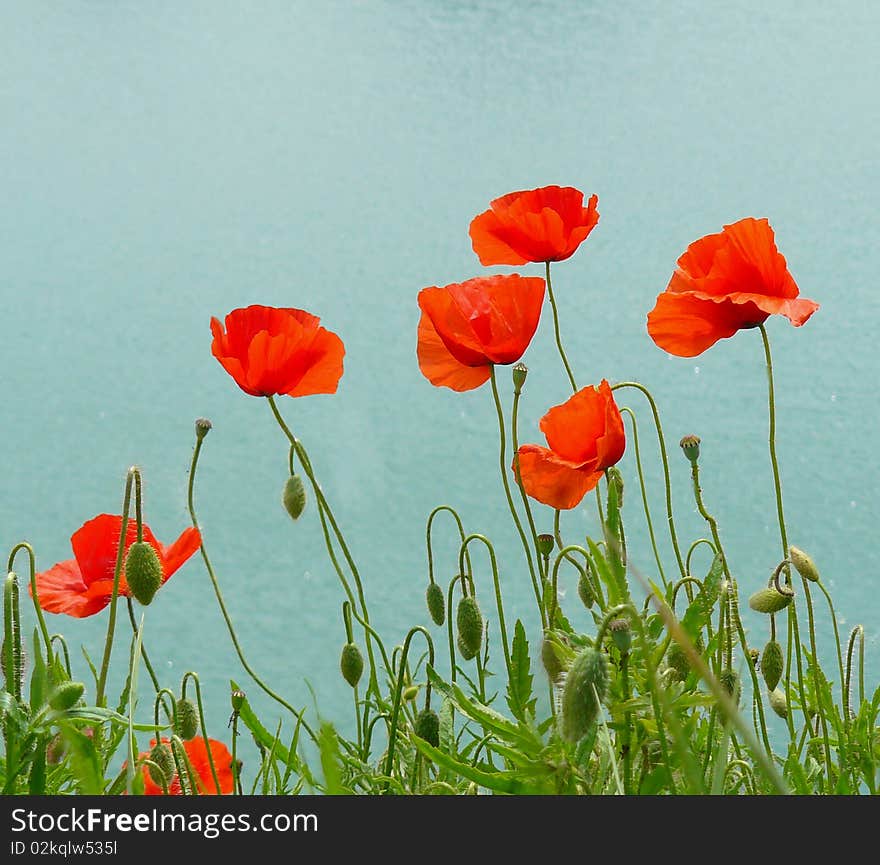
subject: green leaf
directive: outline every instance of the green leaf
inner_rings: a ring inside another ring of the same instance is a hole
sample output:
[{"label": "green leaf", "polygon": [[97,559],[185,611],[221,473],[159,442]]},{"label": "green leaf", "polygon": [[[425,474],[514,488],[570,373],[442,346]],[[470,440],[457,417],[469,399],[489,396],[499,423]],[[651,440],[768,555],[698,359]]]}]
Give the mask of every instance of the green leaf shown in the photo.
[{"label": "green leaf", "polygon": [[47,740],[38,740],[36,750],[31,767],[28,783],[28,789],[29,795],[41,795],[46,793],[46,754]]},{"label": "green leaf", "polygon": [[[261,723],[251,708],[246,696],[239,711],[239,718],[250,731],[258,744],[267,750],[272,749],[275,738]],[[282,763],[288,764],[291,759],[288,749],[279,742],[273,750]],[[236,691],[241,690],[235,680],[230,680],[231,690]]]},{"label": "green leaf", "polygon": [[102,793],[104,780],[101,765],[101,761],[93,740],[71,725],[64,724],[61,729],[67,748],[70,762],[77,785],[78,792],[83,795],[98,795]]},{"label": "green leaf", "polygon": [[701,588],[681,620],[682,627],[691,639],[695,640],[700,632],[710,620],[714,608],[720,595],[721,586],[723,579],[723,564],[721,554],[716,554]]},{"label": "green leaf", "polygon": [[522,721],[526,721],[528,716],[534,716],[536,701],[532,696],[533,677],[530,671],[530,665],[529,646],[521,620],[517,620],[515,626],[511,654],[511,673],[507,689],[507,703],[513,715]]},{"label": "green leaf", "polygon": [[352,791],[343,785],[341,777],[341,757],[337,735],[333,725],[327,722],[322,722],[320,729],[318,739],[321,763],[324,776],[324,792],[328,795],[350,795]]}]

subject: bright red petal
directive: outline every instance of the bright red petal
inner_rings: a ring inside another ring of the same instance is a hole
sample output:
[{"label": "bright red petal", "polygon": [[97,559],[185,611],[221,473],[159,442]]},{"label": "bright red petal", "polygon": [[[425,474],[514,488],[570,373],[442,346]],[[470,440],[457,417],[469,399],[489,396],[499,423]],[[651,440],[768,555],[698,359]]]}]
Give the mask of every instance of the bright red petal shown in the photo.
[{"label": "bright red petal", "polygon": [[474,389],[485,383],[490,377],[491,368],[488,364],[470,367],[462,364],[452,356],[434,327],[428,315],[423,312],[419,323],[417,353],[420,369],[423,375],[435,386],[442,386],[461,392]]},{"label": "bright red petal", "polygon": [[594,488],[604,473],[600,471],[593,471],[579,467],[561,459],[549,449],[533,445],[522,445],[518,451],[519,467],[524,489],[529,496],[556,509],[567,510],[576,507],[587,493]]},{"label": "bright red petal", "polygon": [[58,563],[48,570],[36,575],[37,593],[40,605],[45,612],[70,615],[79,618],[87,617],[99,612],[109,603],[109,595],[94,595],[85,584],[78,564],[74,559]]},{"label": "bright red petal", "polygon": [[317,394],[331,394],[337,391],[339,381],[343,374],[343,361],[345,350],[342,339],[336,334],[323,328],[319,328],[310,344],[304,365],[305,369],[297,384],[285,392],[287,396],[296,397]]},{"label": "bright red petal", "polygon": [[520,254],[504,239],[505,229],[494,211],[490,209],[472,219],[469,230],[473,249],[483,266],[500,265],[524,265],[528,260]]},{"label": "bright red petal", "polygon": [[223,743],[214,739],[209,739],[210,751],[220,788],[218,791],[211,769],[208,753],[208,749],[202,737],[197,737],[184,743],[184,748],[198,779],[200,789],[199,793],[203,795],[227,795],[233,793],[234,777],[232,770],[232,755]]},{"label": "bright red petal", "polygon": [[163,583],[169,579],[201,546],[201,536],[198,529],[191,527],[184,530],[181,534],[170,546],[160,545],[160,558],[163,568]]}]

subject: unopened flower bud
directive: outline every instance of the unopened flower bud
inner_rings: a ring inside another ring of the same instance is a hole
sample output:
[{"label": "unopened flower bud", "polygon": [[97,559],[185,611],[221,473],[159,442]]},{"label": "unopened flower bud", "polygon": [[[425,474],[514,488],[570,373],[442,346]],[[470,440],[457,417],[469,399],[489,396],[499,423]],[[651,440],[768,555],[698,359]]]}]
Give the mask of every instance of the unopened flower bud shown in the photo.
[{"label": "unopened flower bud", "polygon": [[443,625],[445,621],[446,606],[442,588],[434,582],[430,582],[427,588],[426,595],[427,606],[432,620],[438,627]]},{"label": "unopened flower bud", "polygon": [[468,661],[475,656],[480,650],[482,643],[484,624],[481,612],[475,597],[471,596],[465,596],[459,601],[456,618],[458,635],[458,646],[464,658]]},{"label": "unopened flower bud", "polygon": [[783,650],[781,644],[775,640],[770,640],[764,648],[761,661],[761,669],[763,677],[767,686],[768,690],[772,692],[777,686],[781,678],[784,667],[784,663]]},{"label": "unopened flower bud", "polygon": [[361,677],[363,671],[364,665],[363,657],[359,648],[355,643],[346,643],[343,647],[340,662],[340,668],[342,675],[345,680],[352,688],[356,687]]},{"label": "unopened flower bud", "polygon": [[587,609],[591,608],[595,602],[595,595],[591,584],[587,576],[582,574],[579,579],[577,588],[578,594],[582,602]]},{"label": "unopened flower bud", "polygon": [[561,735],[570,742],[577,742],[585,735],[596,720],[608,687],[608,674],[606,657],[604,653],[592,647],[587,647],[575,658],[567,674],[561,700]]},{"label": "unopened flower bud", "polygon": [[614,642],[621,654],[628,654],[632,645],[631,625],[629,620],[625,618],[618,618],[611,621],[608,626],[609,631]]},{"label": "unopened flower bud", "polygon": [[152,545],[145,541],[135,541],[129,548],[125,562],[125,577],[132,596],[140,603],[145,606],[150,604],[162,583],[163,573],[162,566],[156,551]]},{"label": "unopened flower bud", "polygon": [[300,475],[291,475],[287,480],[284,487],[282,497],[282,501],[285,508],[293,520],[297,520],[302,514],[305,508],[306,502],[306,493],[304,484]]},{"label": "unopened flower bud", "polygon": [[540,555],[546,557],[550,555],[554,548],[554,537],[550,534],[545,533],[537,535],[537,548]]},{"label": "unopened flower bud", "polygon": [[77,703],[84,693],[85,687],[82,682],[66,681],[58,685],[49,697],[49,705],[51,709],[61,712],[69,710]]},{"label": "unopened flower bud", "polygon": [[553,642],[549,637],[545,636],[542,641],[541,652],[541,659],[546,672],[551,683],[556,683],[559,679],[564,669],[562,662],[556,652]]},{"label": "unopened flower bud", "polygon": [[789,709],[786,695],[784,691],[777,687],[769,692],[769,702],[772,709],[778,716],[784,719],[788,717]]},{"label": "unopened flower bud", "polygon": [[789,546],[789,557],[796,570],[805,579],[812,582],[818,582],[820,578],[818,570],[812,558],[802,550],[794,546]]},{"label": "unopened flower bud", "polygon": [[521,362],[517,362],[512,368],[512,375],[515,391],[515,393],[519,393],[523,386],[526,380],[528,372],[528,368]]},{"label": "unopened flower bud", "polygon": [[700,445],[701,439],[695,435],[685,435],[680,442],[680,446],[688,460],[692,463],[696,463],[700,455]]},{"label": "unopened flower bud", "polygon": [[197,708],[193,702],[187,698],[182,698],[176,702],[176,716],[175,731],[180,738],[184,740],[191,740],[197,735],[199,726],[199,716]]},{"label": "unopened flower bud", "polygon": [[171,751],[167,744],[159,742],[150,750],[149,757],[148,772],[150,777],[158,787],[168,787],[176,774],[176,765]]},{"label": "unopened flower bud", "polygon": [[759,590],[750,596],[748,603],[751,609],[761,613],[768,614],[778,613],[790,604],[793,598],[793,591],[786,586],[782,586],[785,591],[779,591],[773,587],[767,587]]},{"label": "unopened flower bud", "polygon": [[439,740],[440,722],[439,717],[435,711],[429,708],[425,708],[416,718],[414,724],[414,730],[417,735],[436,748],[439,747]]},{"label": "unopened flower bud", "polygon": [[212,424],[210,420],[206,418],[198,418],[195,422],[195,432],[198,440],[202,440],[212,428]]},{"label": "unopened flower bud", "polygon": [[722,686],[728,693],[735,704],[739,704],[741,685],[739,674],[733,670],[729,669],[723,669],[719,676],[719,681]]},{"label": "unopened flower bud", "polygon": [[410,685],[403,689],[402,695],[402,699],[406,702],[410,702],[416,699],[418,695],[419,687],[416,685]]}]

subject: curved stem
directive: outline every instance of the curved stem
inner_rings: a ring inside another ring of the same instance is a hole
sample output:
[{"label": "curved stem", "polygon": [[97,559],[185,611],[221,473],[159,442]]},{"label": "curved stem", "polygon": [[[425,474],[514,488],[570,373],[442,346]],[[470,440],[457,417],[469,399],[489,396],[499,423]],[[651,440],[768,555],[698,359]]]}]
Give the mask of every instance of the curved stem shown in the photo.
[{"label": "curved stem", "polygon": [[637,422],[634,412],[628,407],[623,407],[620,411],[628,416],[631,422],[636,463],[642,501],[648,529],[650,541],[657,566],[664,588],[669,585],[664,571],[658,549],[647,495],[643,469],[641,461]]},{"label": "curved stem", "polygon": [[647,398],[651,409],[659,444],[661,459],[663,465],[666,499],[667,522],[671,541],[681,576],[686,576],[685,568],[678,542],[674,521],[672,504],[671,487],[668,458],[663,430],[656,404],[649,390],[643,385],[634,381],[628,381],[615,384],[611,387],[612,391],[626,387],[636,388]]},{"label": "curved stem", "polygon": [[717,550],[712,542],[705,538],[700,538],[692,543],[688,551],[686,558],[686,570],[688,575],[692,575],[691,564],[691,558],[696,549],[701,545],[706,545],[712,550],[713,556],[713,561],[716,554],[717,554]]},{"label": "curved stem", "polygon": [[561,339],[559,315],[556,301],[552,286],[550,271],[550,260],[545,263],[545,269],[548,297],[552,308],[555,338],[558,351],[563,364],[573,392],[577,392],[577,385],[565,352]]},{"label": "curved stem", "polygon": [[[561,563],[565,560],[574,565],[582,577],[588,580],[600,609],[604,609],[605,602],[599,581],[595,577],[591,560],[588,551],[579,545],[572,544],[564,547],[557,553],[551,573],[552,595],[553,606],[548,616],[548,621],[552,624],[558,602],[558,574]],[[575,559],[571,558],[571,553],[580,553],[584,558],[586,566],[583,570]]]},{"label": "curved stem", "polygon": [[784,559],[788,556],[788,542],[783,507],[781,486],[775,439],[776,433],[775,395],[772,360],[769,341],[765,327],[762,323],[759,328],[761,334],[764,350],[768,381],[769,431],[769,443],[770,457],[772,466],[777,507],[777,513]]},{"label": "curved stem", "polygon": [[[494,402],[498,420],[500,445],[499,452],[499,462],[502,481],[509,509],[523,546],[536,599],[541,615],[542,623],[545,623],[545,615],[529,543],[514,504],[507,474],[508,470],[506,463],[506,437],[503,413],[498,390],[494,364],[492,364],[490,377]],[[521,483],[517,472],[517,483]]]},{"label": "curved stem", "polygon": [[[828,605],[835,638],[835,644],[837,652],[838,664],[842,693],[845,689],[845,675],[842,648],[836,613],[831,596],[820,579],[817,584],[824,595]],[[844,723],[848,730],[849,719],[846,713],[844,713]]]},{"label": "curved stem", "polygon": [[27,551],[29,562],[29,576],[30,592],[41,633],[45,644],[47,655],[47,665],[51,667],[53,656],[51,642],[41,605],[39,601],[36,583],[35,554],[31,545],[27,542],[20,542],[13,547],[8,558],[7,572],[13,571],[14,560],[18,552],[22,550]]},{"label": "curved stem", "polygon": [[[219,606],[236,653],[244,669],[256,684],[270,697],[294,715],[314,742],[318,741],[314,732],[303,716],[303,711],[295,708],[266,684],[256,673],[246,659],[240,644],[230,615],[226,606],[222,592],[204,542],[204,536],[200,531],[200,552],[213,588]],[[200,453],[205,433],[201,432],[197,436],[190,467],[188,487],[188,508],[193,526],[199,529],[194,503],[194,483]]]},{"label": "curved stem", "polygon": [[200,683],[198,676],[195,672],[187,671],[184,675],[182,681],[182,693],[185,697],[186,690],[186,686],[188,679],[192,679],[196,692],[200,729],[207,753],[209,764],[217,795],[221,795],[221,786],[219,781],[209,740],[206,727]]},{"label": "curved stem", "polygon": [[864,629],[862,625],[857,625],[852,631],[848,641],[846,665],[845,685],[844,689],[845,709],[848,714],[851,710],[852,669],[854,649],[857,638],[860,644],[859,667],[859,705],[863,703],[865,698],[864,685]]},{"label": "curved stem", "polygon": [[72,678],[69,651],[65,640],[62,634],[55,634],[51,636],[50,641],[53,645],[57,640],[60,645],[62,654],[64,659],[64,663],[68,678]]},{"label": "curved stem", "polygon": [[[429,515],[426,527],[426,541],[429,572],[429,581],[434,584],[434,568],[432,548],[432,528],[433,522],[437,514],[443,512],[448,512],[453,518],[456,524],[459,534],[460,542],[464,542],[465,534],[462,521],[457,511],[449,505],[441,505],[434,508]],[[471,565],[469,555],[467,560],[468,573],[470,573]]]},{"label": "curved stem", "polygon": [[447,614],[446,621],[448,636],[451,671],[451,682],[456,683],[456,662],[455,645],[453,629],[452,601],[454,588],[457,582],[462,581],[464,595],[464,589],[466,578],[464,574],[457,574],[450,582],[447,592]]}]

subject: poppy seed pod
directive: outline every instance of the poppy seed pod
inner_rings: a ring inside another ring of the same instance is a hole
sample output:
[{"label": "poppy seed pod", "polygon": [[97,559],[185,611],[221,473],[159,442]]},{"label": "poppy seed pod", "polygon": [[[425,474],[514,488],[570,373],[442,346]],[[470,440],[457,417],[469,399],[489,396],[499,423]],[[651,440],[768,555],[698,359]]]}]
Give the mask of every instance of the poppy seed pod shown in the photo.
[{"label": "poppy seed pod", "polygon": [[624,618],[618,618],[611,621],[608,626],[612,639],[621,654],[628,654],[632,644],[631,625],[628,619]]},{"label": "poppy seed pod", "polygon": [[171,751],[167,744],[160,742],[155,745],[149,753],[149,759],[148,772],[151,780],[160,787],[169,786],[176,773],[176,765]]},{"label": "poppy seed pod", "polygon": [[285,483],[282,496],[282,502],[284,507],[293,520],[298,520],[305,508],[306,502],[306,493],[304,483],[299,475],[291,475]]},{"label": "poppy seed pod", "polygon": [[680,446],[687,459],[692,463],[696,463],[700,455],[700,445],[701,439],[695,435],[685,435],[680,441]]},{"label": "poppy seed pod", "polygon": [[475,597],[471,596],[465,596],[459,601],[456,620],[457,624],[459,648],[466,660],[473,658],[480,650],[482,643],[484,624],[482,615]]},{"label": "poppy seed pod", "polygon": [[528,373],[528,368],[521,362],[517,362],[512,368],[512,378],[516,394],[520,392],[526,380]]},{"label": "poppy seed pod", "polygon": [[777,687],[769,692],[768,698],[772,710],[780,717],[784,719],[788,717],[789,711],[787,699],[785,692],[781,689]]},{"label": "poppy seed pod", "polygon": [[794,546],[789,546],[789,557],[796,570],[806,580],[813,582],[818,582],[820,578],[818,570],[812,558],[802,550]]},{"label": "poppy seed pod", "polygon": [[82,682],[67,681],[60,684],[55,688],[49,698],[49,705],[51,709],[61,712],[69,710],[77,703],[84,693],[85,687]]},{"label": "poppy seed pod", "polygon": [[550,555],[554,548],[554,537],[550,534],[545,533],[537,535],[537,547],[539,554],[545,557]]},{"label": "poppy seed pod", "polygon": [[591,608],[595,602],[595,595],[591,583],[584,573],[579,579],[577,588],[578,594],[582,602],[587,609]]},{"label": "poppy seed pod", "polygon": [[176,702],[176,716],[175,731],[180,738],[184,740],[189,740],[194,738],[197,734],[199,726],[199,716],[197,708],[193,702],[186,698],[182,698]]},{"label": "poppy seed pod", "polygon": [[242,691],[237,689],[232,691],[230,696],[232,709],[234,713],[240,713],[246,699],[246,694]]},{"label": "poppy seed pod", "polygon": [[770,640],[764,648],[761,661],[761,669],[763,677],[767,686],[768,690],[772,692],[777,686],[781,678],[784,666],[783,650],[781,644],[775,640]]},{"label": "poppy seed pod", "polygon": [[198,440],[202,440],[212,428],[212,424],[210,420],[206,418],[198,418],[195,422],[195,432]]},{"label": "poppy seed pod", "polygon": [[606,655],[594,648],[590,647],[583,650],[574,660],[567,674],[561,700],[561,735],[570,742],[577,742],[585,735],[598,717],[601,703],[605,696],[608,684],[608,673]]},{"label": "poppy seed pod", "polygon": [[430,582],[426,591],[426,600],[429,613],[434,624],[439,627],[445,623],[446,611],[445,601],[442,589],[437,583]]},{"label": "poppy seed pod", "polygon": [[775,588],[767,587],[757,591],[750,597],[748,602],[751,609],[761,613],[768,614],[778,613],[790,604],[793,598],[793,592],[786,586],[787,591],[780,592]]},{"label": "poppy seed pod", "polygon": [[354,689],[357,685],[363,672],[364,664],[363,658],[360,650],[355,643],[346,643],[343,647],[340,662],[340,667],[342,675],[346,682]]},{"label": "poppy seed pod", "polygon": [[125,577],[132,596],[145,606],[150,604],[162,583],[163,573],[161,563],[155,550],[152,545],[145,541],[135,541],[128,550],[125,562]]},{"label": "poppy seed pod", "polygon": [[440,722],[439,717],[435,711],[429,708],[424,708],[415,719],[414,730],[416,734],[434,747],[439,747],[439,738]]}]

